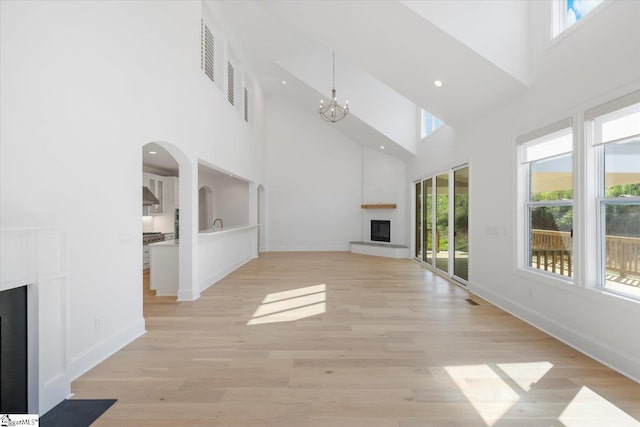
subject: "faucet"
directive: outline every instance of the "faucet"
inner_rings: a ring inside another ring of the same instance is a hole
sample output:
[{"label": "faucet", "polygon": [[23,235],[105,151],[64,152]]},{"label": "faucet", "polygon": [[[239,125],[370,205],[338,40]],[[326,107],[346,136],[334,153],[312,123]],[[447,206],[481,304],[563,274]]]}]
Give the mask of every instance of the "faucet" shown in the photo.
[{"label": "faucet", "polygon": [[220,218],[216,218],[213,222],[213,229],[215,229],[216,222],[219,221],[221,225],[220,226],[222,231],[223,227],[223,220]]}]

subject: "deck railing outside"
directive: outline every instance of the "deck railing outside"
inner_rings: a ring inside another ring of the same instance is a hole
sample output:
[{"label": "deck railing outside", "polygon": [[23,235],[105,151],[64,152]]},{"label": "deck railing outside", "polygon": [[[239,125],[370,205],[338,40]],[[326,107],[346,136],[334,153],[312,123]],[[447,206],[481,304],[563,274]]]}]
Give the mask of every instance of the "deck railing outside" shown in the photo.
[{"label": "deck railing outside", "polygon": [[640,239],[636,238],[615,236],[606,236],[606,265],[608,271],[616,273],[623,277],[628,276],[639,276],[640,268]]},{"label": "deck railing outside", "polygon": [[[567,232],[533,229],[531,236],[531,266],[536,268],[571,277],[573,272],[571,232]],[[607,273],[617,275],[621,277],[631,276],[640,277],[640,238],[624,237],[607,235],[605,245]]]},{"label": "deck railing outside", "polygon": [[565,232],[533,229],[531,236],[531,266],[543,270],[570,277],[573,275],[572,245],[571,232]]}]

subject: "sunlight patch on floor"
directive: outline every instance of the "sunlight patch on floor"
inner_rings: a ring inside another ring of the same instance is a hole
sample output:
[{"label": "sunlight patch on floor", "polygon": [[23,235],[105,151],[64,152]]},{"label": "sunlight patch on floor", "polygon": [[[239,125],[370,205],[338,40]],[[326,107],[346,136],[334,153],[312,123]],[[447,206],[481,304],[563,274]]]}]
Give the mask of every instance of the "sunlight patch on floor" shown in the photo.
[{"label": "sunlight patch on floor", "polygon": [[308,295],[316,293],[326,292],[326,284],[321,284],[319,285],[311,286],[293,289],[291,290],[268,294],[262,301],[263,304],[301,296]]},{"label": "sunlight patch on floor", "polygon": [[252,325],[294,321],[324,313],[326,310],[326,284],[311,286],[275,293],[269,294],[264,298],[262,303],[256,310],[247,325]]},{"label": "sunlight patch on floor", "polygon": [[532,385],[539,381],[553,366],[550,362],[544,361],[540,362],[512,363],[500,363],[496,365],[525,391],[529,391]]},{"label": "sunlight patch on floor", "polygon": [[[488,426],[494,425],[520,398],[523,392],[529,391],[532,385],[541,379],[554,365],[546,361],[539,362],[515,363],[502,363],[490,366],[486,364],[480,365],[455,366],[445,367],[446,371],[476,410]],[[522,390],[515,390],[508,384],[507,379],[515,382]]]},{"label": "sunlight patch on floor", "polygon": [[584,385],[564,410],[559,419],[566,427],[612,426],[621,427],[640,427],[640,422],[592,390]]},{"label": "sunlight patch on floor", "polygon": [[495,372],[488,365],[474,365],[447,367],[445,369],[449,375],[468,400],[473,406],[488,426],[492,426],[497,421],[519,400],[520,396]]}]

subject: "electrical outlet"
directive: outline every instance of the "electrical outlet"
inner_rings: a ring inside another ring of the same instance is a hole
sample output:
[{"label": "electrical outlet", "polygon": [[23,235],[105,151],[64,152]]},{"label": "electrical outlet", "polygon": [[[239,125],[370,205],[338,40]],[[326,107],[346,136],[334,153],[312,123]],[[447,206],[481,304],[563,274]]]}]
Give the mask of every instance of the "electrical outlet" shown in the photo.
[{"label": "electrical outlet", "polygon": [[104,325],[104,317],[102,316],[96,316],[95,319],[95,329],[101,329]]}]

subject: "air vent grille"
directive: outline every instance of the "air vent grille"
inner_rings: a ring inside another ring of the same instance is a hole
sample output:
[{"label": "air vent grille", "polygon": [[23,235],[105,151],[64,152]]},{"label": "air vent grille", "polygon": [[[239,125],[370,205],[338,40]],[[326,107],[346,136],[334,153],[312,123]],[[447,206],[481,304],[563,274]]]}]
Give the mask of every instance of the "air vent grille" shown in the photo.
[{"label": "air vent grille", "polygon": [[247,122],[249,122],[249,97],[247,88],[245,86],[244,91],[244,120]]},{"label": "air vent grille", "polygon": [[228,101],[233,105],[235,105],[234,80],[234,69],[233,65],[229,62],[228,63]]},{"label": "air vent grille", "polygon": [[214,38],[211,32],[205,22],[201,19],[201,67],[205,73],[208,78],[212,81],[214,81]]}]

